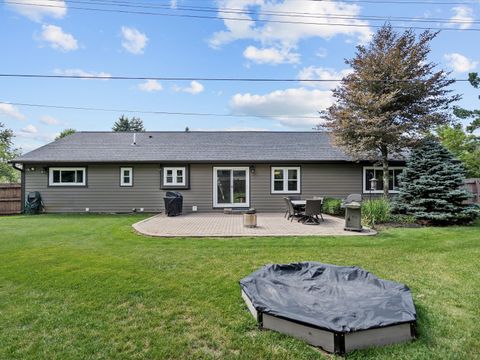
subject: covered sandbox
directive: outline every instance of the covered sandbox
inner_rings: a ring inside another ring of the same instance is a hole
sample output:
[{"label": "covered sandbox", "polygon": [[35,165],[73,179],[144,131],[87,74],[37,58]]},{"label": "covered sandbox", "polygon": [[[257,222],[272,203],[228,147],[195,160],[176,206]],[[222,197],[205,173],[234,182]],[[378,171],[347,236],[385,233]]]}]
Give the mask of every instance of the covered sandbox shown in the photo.
[{"label": "covered sandbox", "polygon": [[411,294],[407,286],[391,281],[380,279],[366,270],[356,267],[337,266],[315,262],[303,262],[283,265],[279,264],[267,265],[240,281],[241,292],[249,310],[259,323],[261,328],[275,330],[304,340],[329,352],[343,354],[352,350],[385,345],[412,340],[415,336],[416,313]]}]

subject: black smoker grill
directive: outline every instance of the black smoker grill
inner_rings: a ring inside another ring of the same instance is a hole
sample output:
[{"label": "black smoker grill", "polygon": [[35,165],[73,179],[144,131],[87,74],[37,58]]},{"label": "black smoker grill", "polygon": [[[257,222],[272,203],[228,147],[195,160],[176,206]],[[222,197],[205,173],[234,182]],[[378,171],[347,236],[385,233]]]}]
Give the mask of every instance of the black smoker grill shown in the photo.
[{"label": "black smoker grill", "polygon": [[182,214],[183,206],[183,196],[178,192],[168,191],[165,196],[164,199],[165,208],[165,212],[167,216],[176,216]]},{"label": "black smoker grill", "polygon": [[43,208],[43,202],[40,194],[37,190],[33,192],[29,192],[26,199],[25,204],[25,213],[30,214],[39,214],[40,212]]}]

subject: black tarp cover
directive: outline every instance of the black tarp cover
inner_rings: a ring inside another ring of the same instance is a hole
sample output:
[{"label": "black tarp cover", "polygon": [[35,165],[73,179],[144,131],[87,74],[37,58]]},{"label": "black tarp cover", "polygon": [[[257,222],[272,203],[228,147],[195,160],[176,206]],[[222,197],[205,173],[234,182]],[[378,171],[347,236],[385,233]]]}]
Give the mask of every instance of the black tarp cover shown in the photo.
[{"label": "black tarp cover", "polygon": [[264,313],[311,325],[320,328],[340,332],[350,332],[416,321],[416,313],[409,287],[402,284],[378,278],[369,272],[354,266],[348,267],[325,264],[314,262],[303,262],[283,265],[279,264],[267,265],[241,280],[240,285],[258,312]]}]

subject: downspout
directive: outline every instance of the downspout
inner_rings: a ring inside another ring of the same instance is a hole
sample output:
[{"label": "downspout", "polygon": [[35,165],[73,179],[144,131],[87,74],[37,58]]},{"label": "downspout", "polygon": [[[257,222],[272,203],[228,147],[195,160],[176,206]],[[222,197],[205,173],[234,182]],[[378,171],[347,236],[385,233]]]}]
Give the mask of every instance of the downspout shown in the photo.
[{"label": "downspout", "polygon": [[13,168],[21,172],[21,213],[23,214],[25,210],[24,208],[25,204],[25,171],[22,163],[22,167],[18,167],[17,164],[18,163],[13,163],[11,164]]}]

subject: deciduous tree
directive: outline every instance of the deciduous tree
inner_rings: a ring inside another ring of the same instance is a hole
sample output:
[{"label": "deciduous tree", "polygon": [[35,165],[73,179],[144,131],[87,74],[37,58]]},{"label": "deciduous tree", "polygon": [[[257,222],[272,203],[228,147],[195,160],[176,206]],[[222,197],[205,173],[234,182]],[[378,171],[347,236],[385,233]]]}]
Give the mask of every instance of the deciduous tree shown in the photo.
[{"label": "deciduous tree", "polygon": [[463,163],[466,172],[466,176],[475,178],[480,176],[480,138],[474,135],[464,131],[463,127],[459,124],[452,125],[454,126],[445,125],[438,128],[436,132],[442,145],[446,148],[458,159]]},{"label": "deciduous tree", "polygon": [[[472,133],[478,129],[480,129],[480,109],[472,110],[468,110],[457,106],[454,110],[454,114],[461,119],[472,119],[471,123],[466,127],[468,132]],[[472,86],[479,89],[480,83],[480,78],[477,73],[469,73],[469,81]],[[480,100],[480,94],[479,97]]]},{"label": "deciduous tree", "polygon": [[2,123],[0,123],[0,183],[5,182],[11,183],[12,182],[18,182],[19,178],[19,172],[12,167],[8,162],[19,155],[20,151],[13,146],[13,139],[14,135],[12,130],[4,127],[6,126]]},{"label": "deciduous tree", "polygon": [[72,128],[69,128],[65,129],[56,136],[55,140],[58,140],[70,135],[74,134],[76,131],[76,130]]},{"label": "deciduous tree", "polygon": [[437,34],[427,31],[417,37],[412,29],[401,33],[395,32],[390,25],[384,25],[374,36],[369,45],[359,45],[354,58],[346,60],[346,64],[351,66],[353,72],[345,77],[333,93],[336,102],[323,115],[326,127],[332,131],[334,142],[354,158],[367,157],[382,164],[383,170],[383,184],[384,195],[388,197],[389,171],[389,158],[404,153],[406,149],[412,148],[424,135],[439,125],[448,123],[450,119],[450,105],[460,97],[455,95],[450,95],[451,90],[447,88],[454,81],[448,79],[448,74],[442,70],[436,70],[436,64],[429,61],[430,44]]}]

